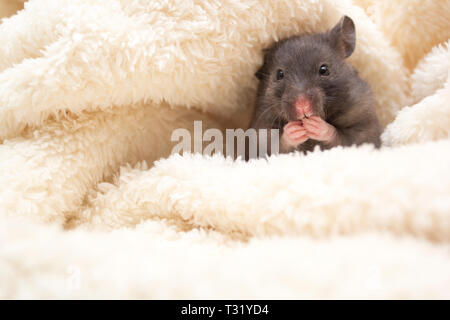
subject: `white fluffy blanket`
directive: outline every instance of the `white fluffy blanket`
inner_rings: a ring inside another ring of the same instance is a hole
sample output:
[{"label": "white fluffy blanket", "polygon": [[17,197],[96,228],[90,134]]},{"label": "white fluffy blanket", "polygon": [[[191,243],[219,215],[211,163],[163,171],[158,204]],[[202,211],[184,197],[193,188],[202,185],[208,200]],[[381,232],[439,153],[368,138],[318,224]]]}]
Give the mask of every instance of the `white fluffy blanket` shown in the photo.
[{"label": "white fluffy blanket", "polygon": [[[0,298],[450,298],[450,40],[450,3],[446,1],[383,1],[279,0],[173,1],[153,0],[36,0],[25,3],[25,8],[0,23],[0,215]],[[371,85],[377,100],[377,112],[384,127],[383,146],[379,151],[366,146],[275,156],[267,160],[235,161],[218,156],[171,155],[171,132],[178,127],[192,129],[194,120],[203,120],[203,128],[247,128],[257,85],[254,73],[262,61],[262,49],[277,39],[304,32],[323,31],[335,24],[344,13],[353,18],[357,29],[357,48],[350,61]]]}]

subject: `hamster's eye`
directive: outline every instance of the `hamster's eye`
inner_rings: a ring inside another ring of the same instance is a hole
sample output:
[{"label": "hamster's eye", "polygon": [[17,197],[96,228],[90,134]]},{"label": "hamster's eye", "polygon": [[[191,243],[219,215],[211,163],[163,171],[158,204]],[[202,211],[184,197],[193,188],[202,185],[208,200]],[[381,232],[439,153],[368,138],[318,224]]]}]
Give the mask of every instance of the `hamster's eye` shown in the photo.
[{"label": "hamster's eye", "polygon": [[283,70],[279,69],[277,70],[276,79],[279,80],[280,80],[284,78],[284,74]]},{"label": "hamster's eye", "polygon": [[324,64],[320,66],[319,70],[319,74],[322,76],[328,76],[330,73],[327,65],[325,64]]}]

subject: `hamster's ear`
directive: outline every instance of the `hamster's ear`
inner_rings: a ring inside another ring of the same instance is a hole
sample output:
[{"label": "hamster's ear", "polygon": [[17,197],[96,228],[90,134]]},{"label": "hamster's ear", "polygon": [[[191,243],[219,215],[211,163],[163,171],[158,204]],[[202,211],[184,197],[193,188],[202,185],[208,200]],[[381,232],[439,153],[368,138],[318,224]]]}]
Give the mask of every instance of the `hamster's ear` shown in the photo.
[{"label": "hamster's ear", "polygon": [[342,54],[343,58],[347,58],[352,54],[355,48],[356,38],[354,21],[348,16],[343,16],[334,28],[330,32],[330,39],[334,47]]},{"label": "hamster's ear", "polygon": [[263,58],[263,63],[261,67],[256,71],[255,76],[260,80],[262,80],[267,72],[268,58],[269,60],[268,56],[270,55],[270,48],[266,48],[262,50],[263,52],[264,57]]},{"label": "hamster's ear", "polygon": [[263,78],[264,72],[264,65],[262,66],[256,71],[255,76],[260,80],[264,79]]}]

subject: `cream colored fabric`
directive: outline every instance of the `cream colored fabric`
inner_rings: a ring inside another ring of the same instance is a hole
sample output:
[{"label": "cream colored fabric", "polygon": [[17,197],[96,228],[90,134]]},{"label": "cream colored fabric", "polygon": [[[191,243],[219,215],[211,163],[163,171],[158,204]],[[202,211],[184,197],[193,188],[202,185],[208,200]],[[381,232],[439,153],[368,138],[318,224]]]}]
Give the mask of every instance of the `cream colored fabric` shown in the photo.
[{"label": "cream colored fabric", "polygon": [[[242,1],[130,1],[33,0],[24,4],[26,9],[0,23],[0,111],[0,298],[439,298],[450,298],[450,106],[448,20],[429,16],[415,37],[403,38],[401,28],[410,33],[412,19],[425,18],[421,10],[406,10],[406,1],[392,7],[365,1]],[[350,61],[373,88],[377,111],[385,130],[380,151],[366,146],[284,155],[249,162],[197,155],[169,156],[173,145],[169,138],[175,128],[192,128],[194,120],[203,120],[203,129],[246,127],[251,116],[257,83],[254,73],[262,62],[262,49],[277,39],[304,32],[323,31],[335,24],[344,13],[353,18],[357,31],[357,48]],[[448,12],[449,2],[429,2],[428,12]],[[395,21],[401,15],[396,28],[387,28],[386,21]]]},{"label": "cream colored fabric", "polygon": [[13,15],[17,13],[19,10],[23,9],[25,0],[0,0],[0,18],[8,17]]},{"label": "cream colored fabric", "polygon": [[367,13],[384,33],[389,41],[399,52],[403,57],[405,65],[408,69],[413,70],[424,55],[430,51],[434,46],[446,41],[450,38],[450,7],[447,0],[424,1],[422,0],[399,0],[395,1],[385,0],[354,0],[355,3],[366,9]]}]

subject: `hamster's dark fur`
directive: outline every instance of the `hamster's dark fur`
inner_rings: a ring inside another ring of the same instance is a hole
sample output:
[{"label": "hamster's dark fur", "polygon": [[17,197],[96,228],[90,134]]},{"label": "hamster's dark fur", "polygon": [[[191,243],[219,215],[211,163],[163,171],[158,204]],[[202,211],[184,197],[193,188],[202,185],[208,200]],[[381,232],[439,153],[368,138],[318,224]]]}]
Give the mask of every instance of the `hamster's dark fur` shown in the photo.
[{"label": "hamster's dark fur", "polygon": [[280,138],[284,126],[291,121],[295,121],[299,119],[294,106],[296,99],[301,95],[308,97],[312,110],[312,114],[320,117],[336,129],[336,137],[328,143],[309,139],[291,150],[281,150],[281,152],[288,152],[293,150],[306,151],[312,150],[317,145],[324,149],[339,145],[348,146],[355,144],[371,143],[378,147],[380,146],[380,126],[374,108],[374,100],[368,83],[360,78],[357,71],[344,60],[353,53],[355,46],[355,29],[353,21],[345,15],[335,27],[328,32],[296,36],[279,41],[264,51],[264,64],[255,74],[260,81],[258,89],[256,106],[252,122],[250,127],[257,129],[280,129]]}]

